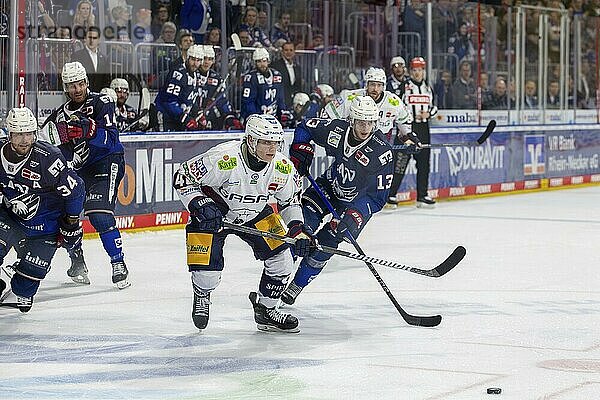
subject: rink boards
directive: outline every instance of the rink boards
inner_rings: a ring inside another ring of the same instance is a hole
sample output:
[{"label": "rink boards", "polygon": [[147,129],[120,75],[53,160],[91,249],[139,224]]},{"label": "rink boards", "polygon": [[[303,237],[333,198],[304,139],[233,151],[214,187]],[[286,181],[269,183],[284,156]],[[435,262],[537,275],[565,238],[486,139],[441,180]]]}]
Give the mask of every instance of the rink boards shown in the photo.
[{"label": "rink boards", "polygon": [[[462,146],[435,148],[431,150],[430,196],[440,199],[455,199],[476,196],[484,196],[600,183],[600,126],[595,124],[585,125],[528,126],[498,126],[487,142],[478,146]],[[205,151],[224,141],[241,138],[241,133],[223,132],[205,133],[141,134],[122,135],[125,152],[126,167],[125,176],[119,188],[116,212],[119,229],[128,230],[175,227],[187,222],[187,214],[172,187],[172,177],[181,162]],[[432,129],[432,143],[459,143],[475,141],[483,132],[484,127],[467,127],[459,128],[441,127]],[[414,201],[416,167],[412,159],[398,194],[402,201]],[[326,169],[329,160],[318,150],[311,172],[316,177]],[[86,233],[94,232],[87,220],[83,222]],[[287,136],[287,140],[291,140],[291,131]]]}]

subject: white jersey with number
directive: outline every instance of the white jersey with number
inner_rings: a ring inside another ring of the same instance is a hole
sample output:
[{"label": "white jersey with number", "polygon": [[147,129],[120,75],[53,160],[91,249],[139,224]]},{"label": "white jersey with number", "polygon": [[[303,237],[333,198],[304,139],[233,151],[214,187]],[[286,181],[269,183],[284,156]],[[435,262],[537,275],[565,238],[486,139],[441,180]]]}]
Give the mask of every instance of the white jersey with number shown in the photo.
[{"label": "white jersey with number", "polygon": [[295,220],[303,221],[300,199],[302,188],[302,181],[290,160],[281,153],[277,152],[273,161],[260,171],[256,172],[250,169],[243,155],[242,142],[238,141],[230,141],[218,145],[204,153],[182,163],[175,177],[174,185],[177,189],[182,202],[187,208],[190,201],[199,196],[203,198],[210,197],[215,201],[215,196],[209,196],[211,189],[227,204],[229,211],[225,217],[225,221],[240,225],[253,219],[274,199],[280,207],[280,213],[286,223]]},{"label": "white jersey with number", "polygon": [[[377,123],[377,129],[389,137],[391,131],[396,127],[400,129],[402,134],[406,134],[411,131],[412,116],[406,106],[398,96],[388,91],[384,91],[381,99],[376,103],[379,110],[379,119]],[[322,117],[333,119],[347,119],[350,114],[350,108],[352,100],[359,96],[367,96],[366,89],[356,89],[354,90],[344,90],[333,100],[324,107]]]}]

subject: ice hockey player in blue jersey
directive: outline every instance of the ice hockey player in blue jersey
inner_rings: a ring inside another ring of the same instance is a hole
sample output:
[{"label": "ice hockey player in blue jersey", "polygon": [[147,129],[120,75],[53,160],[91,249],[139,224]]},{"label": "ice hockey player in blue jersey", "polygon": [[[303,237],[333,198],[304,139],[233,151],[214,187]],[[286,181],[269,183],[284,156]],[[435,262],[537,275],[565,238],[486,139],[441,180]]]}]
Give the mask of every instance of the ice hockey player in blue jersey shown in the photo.
[{"label": "ice hockey player in blue jersey", "polygon": [[[110,84],[110,88],[114,90],[117,97],[115,108],[115,115],[117,123],[117,128],[119,132],[123,132],[128,131],[130,127],[137,119],[137,111],[131,106],[126,103],[129,96],[129,85],[126,79],[120,78],[114,78]],[[138,122],[138,128],[142,130],[143,128]]]},{"label": "ice hockey player in blue jersey", "polygon": [[[112,267],[112,281],[120,289],[128,287],[129,283],[127,279],[128,273],[124,260],[121,235],[117,227],[114,215],[118,186],[124,175],[124,149],[119,139],[115,116],[115,103],[106,96],[89,91],[87,72],[80,62],[65,63],[62,72],[65,93],[69,100],[50,115],[43,125],[45,138],[60,148],[63,154],[85,183],[86,196],[84,211],[94,229],[98,232],[104,248],[110,259]],[[76,283],[89,284],[88,271],[83,256],[83,251],[80,244],[69,252],[72,264],[67,273]]]},{"label": "ice hockey player in blue jersey", "polygon": [[269,67],[270,57],[268,51],[264,48],[256,48],[253,53],[253,58],[256,68],[244,76],[243,81],[241,112],[241,116],[245,121],[251,114],[266,114],[274,116],[279,120],[284,128],[293,123],[292,116],[285,103],[284,92],[282,81],[282,76],[280,72]]},{"label": "ice hockey player in blue jersey", "polygon": [[[311,142],[323,147],[327,155],[334,159],[329,168],[316,180],[340,216],[340,221],[333,219],[327,223],[316,233],[318,244],[337,248],[344,239],[347,231],[356,239],[374,213],[379,212],[386,203],[392,176],[392,149],[382,132],[375,129],[379,116],[379,110],[374,100],[367,96],[357,96],[351,102],[349,121],[341,120],[311,119],[304,122],[295,130],[294,137],[289,153],[292,161],[300,174],[307,175],[314,155],[314,148]],[[294,278],[282,296],[282,302],[292,305],[299,294],[322,270],[332,254],[316,250],[302,259]],[[323,220],[330,212],[313,186],[303,192],[302,203],[305,223],[312,230],[316,232]]]},{"label": "ice hockey player in blue jersey", "polygon": [[242,130],[243,126],[237,117],[236,112],[225,95],[226,93],[223,86],[223,80],[218,72],[212,69],[215,59],[215,52],[212,45],[203,45],[204,53],[204,61],[200,66],[198,72],[200,79],[200,85],[202,104],[200,112],[203,112],[203,118],[199,119],[205,124],[204,128],[211,130],[229,130],[233,129],[238,130]]},{"label": "ice hockey player in blue jersey", "polygon": [[163,131],[173,131],[198,130],[199,126],[197,119],[198,106],[194,107],[200,94],[199,87],[200,77],[197,71],[204,59],[203,45],[192,45],[187,51],[187,58],[184,64],[177,66],[170,72],[165,85],[160,90],[155,100],[155,104],[158,111],[162,114],[163,126]]},{"label": "ice hockey player in blue jersey", "polygon": [[[37,141],[38,122],[29,108],[12,108],[6,118],[9,140],[0,142],[0,190],[3,197],[0,207],[0,265],[11,248],[18,247],[20,259],[13,265],[14,273],[9,284],[16,298],[16,306],[22,312],[28,312],[31,308],[40,283],[45,277],[50,268],[51,261],[56,251],[60,234],[62,245],[68,249],[81,243],[82,230],[78,215],[82,212],[85,192],[83,181],[73,170],[67,167],[67,163],[59,149],[47,143]],[[8,283],[0,280],[0,295]]]},{"label": "ice hockey player in blue jersey", "polygon": [[[333,100],[334,94],[334,90],[330,85],[326,84],[319,84],[315,89],[309,96],[310,100],[310,104],[304,116],[305,120],[306,119],[321,117],[321,111],[327,104]],[[323,116],[324,118],[327,116]]]}]

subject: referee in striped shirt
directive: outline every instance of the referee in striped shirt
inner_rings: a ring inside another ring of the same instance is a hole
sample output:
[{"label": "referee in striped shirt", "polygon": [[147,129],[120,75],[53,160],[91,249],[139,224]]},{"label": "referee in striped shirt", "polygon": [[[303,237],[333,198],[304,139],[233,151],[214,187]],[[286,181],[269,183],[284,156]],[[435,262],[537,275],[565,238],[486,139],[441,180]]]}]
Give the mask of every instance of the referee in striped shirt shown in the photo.
[{"label": "referee in striped shirt", "polygon": [[[413,116],[412,130],[417,136],[422,144],[430,144],[430,133],[429,120],[437,113],[438,109],[434,104],[433,91],[425,79],[425,73],[426,63],[423,57],[415,57],[410,62],[410,79],[406,82],[402,99]],[[430,167],[430,149],[423,149],[416,154],[400,154],[395,167],[393,179],[390,190],[390,198],[387,202],[391,205],[397,203],[395,196],[401,183],[411,156],[415,158],[417,171],[417,207],[434,208],[435,202],[428,194],[428,187]]]}]

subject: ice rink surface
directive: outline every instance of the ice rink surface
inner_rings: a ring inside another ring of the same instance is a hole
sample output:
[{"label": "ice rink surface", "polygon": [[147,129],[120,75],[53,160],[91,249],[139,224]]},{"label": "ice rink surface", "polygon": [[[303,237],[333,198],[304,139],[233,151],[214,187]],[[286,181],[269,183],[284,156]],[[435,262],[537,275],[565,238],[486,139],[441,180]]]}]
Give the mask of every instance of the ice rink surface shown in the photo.
[{"label": "ice rink surface", "polygon": [[[458,244],[467,247],[467,256],[453,271],[436,279],[382,267],[376,267],[400,304],[410,313],[422,315],[442,314],[442,323],[436,328],[410,327],[403,321],[364,263],[335,256],[325,270],[298,298],[295,306],[287,309],[300,319],[300,334],[276,334],[257,331],[247,293],[256,289],[262,268],[242,241],[232,236],[226,243],[226,267],[221,284],[213,294],[209,327],[200,334],[191,321],[192,290],[185,262],[184,230],[124,234],[124,244],[132,287],[119,292],[110,282],[110,266],[98,239],[86,240],[84,244],[92,285],[75,287],[66,276],[67,255],[60,249],[28,315],[9,308],[0,308],[0,399],[484,399],[598,399],[600,385],[600,186],[462,201],[440,202],[433,211],[404,206],[391,213],[378,213],[358,240],[367,254],[427,269],[442,261]],[[501,395],[485,394],[488,387],[502,387]]]}]

